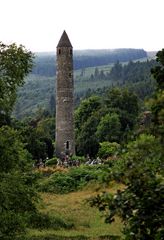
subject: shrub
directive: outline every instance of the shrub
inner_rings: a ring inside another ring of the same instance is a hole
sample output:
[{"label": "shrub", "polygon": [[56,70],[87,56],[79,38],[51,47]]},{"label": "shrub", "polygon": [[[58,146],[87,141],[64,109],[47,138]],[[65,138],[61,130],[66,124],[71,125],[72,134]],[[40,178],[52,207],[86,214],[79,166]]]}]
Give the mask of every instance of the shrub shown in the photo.
[{"label": "shrub", "polygon": [[58,164],[57,163],[57,158],[55,157],[52,158],[46,161],[46,166],[50,166]]},{"label": "shrub", "polygon": [[81,163],[84,163],[85,161],[85,157],[83,156],[78,156],[74,155],[70,158],[73,160],[77,160]]},{"label": "shrub", "polygon": [[58,193],[66,193],[78,190],[85,186],[88,182],[92,181],[96,181],[100,182],[104,176],[104,172],[103,170],[104,166],[81,166],[77,168],[72,168],[66,172],[57,172],[53,174],[48,178],[42,180],[38,185],[39,192],[40,191]]},{"label": "shrub", "polygon": [[101,158],[105,159],[109,157],[110,156],[117,155],[120,149],[120,144],[119,144],[115,142],[102,142],[101,144],[100,142],[100,147],[98,152],[98,156]]}]

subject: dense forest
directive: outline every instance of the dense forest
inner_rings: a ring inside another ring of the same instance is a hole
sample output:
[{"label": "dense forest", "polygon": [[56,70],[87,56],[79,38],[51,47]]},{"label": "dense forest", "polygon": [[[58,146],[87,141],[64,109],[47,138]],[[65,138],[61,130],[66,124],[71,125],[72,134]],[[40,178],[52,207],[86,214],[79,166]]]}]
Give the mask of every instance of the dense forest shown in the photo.
[{"label": "dense forest", "polygon": [[[157,53],[156,61],[136,62],[131,61],[124,63],[117,61],[111,66],[95,67],[91,69],[84,68],[75,71],[76,82],[100,82],[101,87],[89,89],[82,97],[79,86],[80,99],[75,107],[75,124],[76,156],[66,156],[64,161],[55,157],[55,115],[53,106],[36,108],[36,113],[27,118],[21,115],[21,120],[14,118],[12,114],[16,101],[18,87],[22,87],[18,97],[24,86],[35,89],[40,88],[40,78],[36,81],[25,80],[32,69],[33,54],[22,46],[13,45],[6,45],[0,42],[0,88],[1,92],[0,105],[0,240],[43,240],[84,239],[89,240],[93,239],[128,240],[164,240],[164,158],[164,75],[164,49]],[[101,83],[110,82],[109,87]],[[52,96],[49,102],[55,104]],[[45,84],[42,88],[42,94],[45,90]],[[25,88],[23,95],[28,93]],[[35,95],[40,95],[38,90]],[[29,100],[26,95],[27,105]],[[25,98],[21,98],[24,104]]]}]

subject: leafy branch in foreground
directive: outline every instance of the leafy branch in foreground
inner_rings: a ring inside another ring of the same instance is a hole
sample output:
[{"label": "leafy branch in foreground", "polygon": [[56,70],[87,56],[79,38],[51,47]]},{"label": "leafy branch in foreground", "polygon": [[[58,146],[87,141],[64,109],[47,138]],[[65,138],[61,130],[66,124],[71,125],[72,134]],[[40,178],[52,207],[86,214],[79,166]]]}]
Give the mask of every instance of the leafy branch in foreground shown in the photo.
[{"label": "leafy branch in foreground", "polygon": [[126,240],[155,240],[162,239],[164,232],[163,225],[164,227],[164,186],[162,182],[162,176],[161,178],[157,175],[163,163],[162,155],[161,154],[159,141],[152,136],[143,134],[135,141],[129,143],[127,147],[128,151],[122,157],[122,170],[125,187],[124,190],[118,190],[115,195],[109,195],[108,193],[104,193],[91,200],[91,205],[98,207],[100,211],[104,211],[106,216],[106,222],[110,223],[114,221],[115,216],[119,216],[123,222],[124,226],[123,232]]},{"label": "leafy branch in foreground", "polygon": [[25,230],[27,220],[31,214],[37,213],[35,203],[37,199],[37,195],[34,191],[33,186],[34,179],[29,171],[28,162],[30,159],[28,152],[24,149],[24,145],[21,143],[20,138],[18,132],[7,126],[0,127],[0,153],[1,151],[0,158],[1,165],[0,168],[0,239],[4,240],[17,239],[17,236],[20,236]]},{"label": "leafy branch in foreground", "polygon": [[4,114],[5,115],[11,112],[12,109],[16,99],[16,94],[17,88],[23,84],[24,82],[24,77],[31,71],[32,67],[33,54],[29,51],[25,49],[25,47],[21,45],[17,46],[16,44],[6,45],[1,42],[0,43],[0,114]]}]

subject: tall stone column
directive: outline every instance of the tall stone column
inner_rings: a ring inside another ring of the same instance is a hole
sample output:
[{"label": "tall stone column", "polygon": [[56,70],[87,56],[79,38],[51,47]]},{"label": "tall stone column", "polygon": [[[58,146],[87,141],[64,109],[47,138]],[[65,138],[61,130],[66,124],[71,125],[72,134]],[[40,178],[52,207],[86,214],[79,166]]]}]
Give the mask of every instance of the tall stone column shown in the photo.
[{"label": "tall stone column", "polygon": [[57,64],[56,87],[56,156],[60,158],[62,154],[75,154],[75,150],[74,129],[74,119],[73,115],[74,109],[74,91],[73,68],[73,48],[69,39],[66,32],[64,31],[61,37],[57,46],[57,51],[56,55],[57,59]]}]

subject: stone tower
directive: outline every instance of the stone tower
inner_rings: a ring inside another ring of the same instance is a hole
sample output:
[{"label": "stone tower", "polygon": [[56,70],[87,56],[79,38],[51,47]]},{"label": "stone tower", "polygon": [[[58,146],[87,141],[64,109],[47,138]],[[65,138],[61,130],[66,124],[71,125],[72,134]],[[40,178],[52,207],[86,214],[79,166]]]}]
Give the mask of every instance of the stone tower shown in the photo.
[{"label": "stone tower", "polygon": [[62,154],[75,154],[74,130],[74,119],[73,115],[74,105],[74,92],[73,69],[73,48],[66,32],[64,31],[61,37],[57,46],[57,51],[56,55],[57,59],[56,94],[56,156],[60,158]]}]

